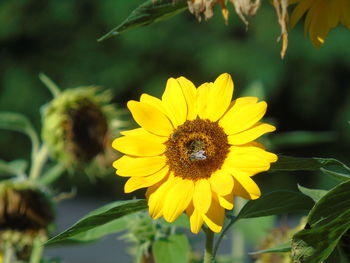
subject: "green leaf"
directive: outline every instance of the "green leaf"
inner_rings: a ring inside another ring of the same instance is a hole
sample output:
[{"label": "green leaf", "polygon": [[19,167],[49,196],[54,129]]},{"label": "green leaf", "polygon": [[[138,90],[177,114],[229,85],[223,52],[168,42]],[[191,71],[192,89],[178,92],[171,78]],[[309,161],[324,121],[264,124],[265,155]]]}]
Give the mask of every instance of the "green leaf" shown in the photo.
[{"label": "green leaf", "polygon": [[33,150],[33,154],[37,152],[39,147],[39,140],[37,134],[34,129],[31,123],[27,117],[21,114],[10,112],[0,112],[0,129],[4,129],[21,132],[27,135],[28,135],[32,142]]},{"label": "green leaf", "polygon": [[314,263],[323,261],[330,255],[338,243],[341,237],[350,227],[350,181],[348,181],[338,185],[326,193],[315,205],[311,210],[308,217],[308,226],[311,228],[303,230],[294,235],[292,245],[292,253],[296,263],[303,262]]},{"label": "green leaf", "polygon": [[350,181],[347,181],[338,185],[332,189],[325,195],[319,200],[310,212],[308,218],[308,222],[313,228],[317,224],[325,224],[333,220],[339,216],[346,211],[350,211]]},{"label": "green leaf", "polygon": [[348,263],[349,261],[347,257],[339,246],[339,243],[330,255],[326,260],[325,263],[335,263],[333,262],[340,263]]},{"label": "green leaf", "polygon": [[343,213],[336,218],[326,224],[319,225],[310,229],[305,229],[299,232],[293,236],[292,245],[292,257],[293,263],[316,263],[323,262],[332,252],[338,243],[341,237],[350,227],[350,209]]},{"label": "green leaf", "polygon": [[277,246],[273,248],[267,249],[251,252],[248,254],[252,255],[256,255],[268,253],[282,253],[291,251],[291,245],[290,243],[286,243]]},{"label": "green leaf", "polygon": [[303,211],[308,211],[313,207],[314,203],[310,198],[302,194],[297,192],[285,191],[276,191],[261,196],[258,200],[249,200],[246,204],[241,210],[237,216],[237,220],[243,218],[249,218],[266,216]]},{"label": "green leaf", "polygon": [[319,169],[326,174],[331,176],[341,181],[346,181],[350,180],[350,174],[341,173],[328,170],[328,169],[323,168]]},{"label": "green leaf", "polygon": [[98,39],[98,41],[102,41],[111,37],[117,35],[122,32],[137,27],[150,25],[175,15],[187,9],[187,0],[148,0],[142,4],[135,9],[121,24],[111,30],[110,32]]},{"label": "green leaf", "polygon": [[298,186],[299,190],[305,195],[310,197],[311,198],[316,202],[317,202],[329,191],[317,189],[311,189],[303,187],[299,185]]},{"label": "green leaf", "polygon": [[350,171],[350,168],[341,162],[335,159],[331,158],[304,158],[284,156],[279,156],[277,162],[272,164],[270,170],[268,171],[296,171],[307,170],[312,171],[319,170],[326,167],[332,166],[336,166],[344,168]]},{"label": "green leaf", "polygon": [[69,241],[80,242],[90,242],[95,241],[107,235],[114,234],[122,231],[126,229],[127,225],[127,222],[124,217],[122,217],[104,224],[100,226],[96,226],[96,227],[92,229],[78,234],[70,238],[69,237]]},{"label": "green leaf", "polygon": [[54,237],[49,240],[46,244],[52,244],[62,242],[75,237],[77,235],[99,227],[104,224],[108,223],[124,216],[147,208],[147,204],[146,200],[129,200],[127,201],[120,201],[109,204],[89,213],[89,214],[81,219],[71,227]]},{"label": "green leaf", "polygon": [[155,242],[153,246],[153,253],[156,263],[185,263],[189,262],[190,246],[186,235],[182,234],[177,234],[169,236],[168,238],[159,239]]},{"label": "green leaf", "polygon": [[273,192],[263,195],[257,200],[251,200],[247,202],[239,212],[236,217],[231,217],[230,221],[220,234],[214,247],[213,255],[215,256],[218,250],[220,244],[223,237],[230,228],[239,220],[245,218],[251,218],[260,217],[283,214],[284,213],[288,213],[306,211],[310,210],[313,207],[314,203],[312,199],[300,193],[282,190]]}]

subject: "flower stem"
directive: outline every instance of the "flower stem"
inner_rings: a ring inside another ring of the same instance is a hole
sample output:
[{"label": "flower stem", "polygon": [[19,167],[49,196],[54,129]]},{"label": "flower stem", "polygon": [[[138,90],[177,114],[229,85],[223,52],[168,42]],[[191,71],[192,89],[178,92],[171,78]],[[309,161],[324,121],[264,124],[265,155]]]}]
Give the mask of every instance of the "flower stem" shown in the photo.
[{"label": "flower stem", "polygon": [[54,98],[58,97],[61,91],[60,90],[58,86],[47,76],[43,73],[40,73],[39,76],[39,78],[45,86],[49,89],[52,94]]},{"label": "flower stem", "polygon": [[14,253],[12,245],[9,243],[5,243],[5,249],[4,254],[3,263],[9,263],[13,262],[13,259]]},{"label": "flower stem", "polygon": [[36,238],[34,241],[34,243],[32,251],[30,258],[30,263],[40,263],[40,261],[42,257],[43,249],[43,245],[41,240],[39,239],[41,238]]},{"label": "flower stem", "polygon": [[203,263],[212,263],[213,261],[213,252],[214,236],[214,232],[207,228],[205,229],[203,228],[204,231],[206,236],[206,240],[205,251]]},{"label": "flower stem", "polygon": [[42,169],[46,162],[48,157],[48,150],[46,146],[47,145],[42,145],[39,151],[32,161],[32,163],[30,172],[29,177],[31,180],[35,180],[40,176]]}]

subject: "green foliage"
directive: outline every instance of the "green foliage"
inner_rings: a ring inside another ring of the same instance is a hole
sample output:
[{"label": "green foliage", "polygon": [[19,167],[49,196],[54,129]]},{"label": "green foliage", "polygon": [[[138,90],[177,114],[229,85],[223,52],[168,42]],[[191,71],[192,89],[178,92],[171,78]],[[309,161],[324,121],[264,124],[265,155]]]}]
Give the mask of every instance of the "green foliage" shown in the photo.
[{"label": "green foliage", "polygon": [[262,195],[259,199],[255,200],[248,201],[244,207],[242,208],[237,216],[236,220],[243,218],[249,218],[266,216],[283,214],[284,213],[290,213],[294,212],[307,211],[312,208],[314,204],[310,198],[302,194],[296,192],[286,191],[277,191]]},{"label": "green foliage", "polygon": [[332,252],[336,246],[339,241],[341,237],[350,227],[350,209],[342,214],[338,217],[326,224],[317,225],[316,227],[311,227],[311,229],[306,229],[299,232],[293,237],[292,246],[292,254],[293,262],[298,263],[317,263],[321,262],[327,258]]},{"label": "green foliage", "polygon": [[95,241],[107,235],[108,235],[120,232],[125,230],[126,228],[127,223],[125,218],[118,218],[109,222],[95,227],[86,231],[84,231],[76,235],[74,235],[66,241],[78,242],[79,243],[90,242]]},{"label": "green foliage", "polygon": [[[147,208],[147,204],[145,200],[130,200],[128,201],[120,201],[109,204],[102,207],[92,212],[86,216],[81,219],[71,227],[54,237],[49,240],[46,244],[52,244],[62,242],[71,239],[79,240],[83,236],[76,236],[82,233],[95,228],[111,222],[126,215],[142,210]],[[87,233],[87,236],[91,235],[94,237],[101,237],[105,232],[107,227],[107,232],[111,230],[109,227],[113,227],[118,226],[117,229],[119,229],[119,223],[110,223],[112,224],[101,228],[95,232],[91,234]],[[86,237],[82,238],[86,239]]]},{"label": "green foliage", "polygon": [[6,162],[2,160],[0,160],[0,177],[4,176],[5,175],[10,175],[19,176],[24,175],[28,165],[28,162],[24,160],[20,159],[10,162]]},{"label": "green foliage", "polygon": [[323,168],[319,169],[324,173],[333,177],[340,181],[348,181],[350,178],[350,174],[341,173],[333,171]]},{"label": "green foliage", "polygon": [[318,202],[327,192],[326,190],[312,189],[311,189],[298,185],[298,189],[305,195],[308,196],[314,200],[314,202]]},{"label": "green foliage", "polygon": [[283,156],[279,156],[277,162],[272,164],[271,167],[270,171],[272,172],[277,171],[304,171],[308,170],[312,171],[331,166],[335,166],[346,169],[346,170],[350,171],[350,168],[341,162],[335,159],[331,158],[305,158],[295,157]]},{"label": "green foliage", "polygon": [[160,239],[155,242],[152,249],[155,260],[156,263],[161,263],[165,262],[170,263],[187,263],[189,259],[190,247],[187,237],[183,234],[175,234],[166,238]]},{"label": "green foliage", "polygon": [[284,244],[277,246],[273,248],[261,250],[249,253],[251,255],[257,255],[267,253],[278,253],[289,252],[291,249],[291,245],[289,243],[285,243],[287,244]]},{"label": "green foliage", "polygon": [[183,0],[179,0],[175,1],[171,0],[147,0],[133,11],[122,23],[113,29],[108,33],[97,40],[102,41],[113,36],[130,29],[142,26],[146,26],[158,22],[175,15],[187,9],[187,1]]},{"label": "green foliage", "polygon": [[314,263],[323,261],[330,255],[338,243],[343,234],[350,228],[350,181],[348,181],[338,185],[325,194],[315,205],[311,210],[308,216],[307,225],[306,229],[303,230],[294,235],[292,243],[292,255],[296,263],[303,262]]},{"label": "green foliage", "polygon": [[215,245],[214,250],[214,255],[216,255],[218,249],[222,239],[226,233],[238,220],[246,218],[251,218],[282,214],[285,213],[298,212],[307,211],[312,208],[314,204],[312,200],[308,197],[302,194],[296,192],[286,191],[276,191],[271,193],[263,195],[257,200],[251,200],[247,202],[239,212],[236,217],[230,216],[231,220],[221,233]]}]

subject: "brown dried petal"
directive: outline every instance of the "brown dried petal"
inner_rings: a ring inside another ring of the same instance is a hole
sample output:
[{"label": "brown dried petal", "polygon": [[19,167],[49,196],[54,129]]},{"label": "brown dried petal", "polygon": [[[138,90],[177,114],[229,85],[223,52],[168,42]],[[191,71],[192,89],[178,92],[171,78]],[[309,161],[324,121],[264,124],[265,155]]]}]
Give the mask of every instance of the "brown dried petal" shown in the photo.
[{"label": "brown dried petal", "polygon": [[273,5],[275,9],[281,29],[281,34],[279,38],[278,37],[278,41],[282,40],[282,46],[281,51],[280,53],[282,58],[284,57],[287,49],[288,43],[288,14],[287,10],[288,4],[288,0],[273,0]]},{"label": "brown dried petal", "polygon": [[234,5],[236,13],[246,25],[247,27],[249,23],[246,18],[246,16],[254,16],[259,8],[261,4],[260,0],[230,0],[230,2]]},{"label": "brown dried petal", "polygon": [[200,22],[203,14],[204,17],[205,19],[206,20],[212,17],[213,15],[213,9],[214,5],[222,1],[220,0],[188,0],[187,3],[188,3],[189,11],[196,16],[196,17]]}]

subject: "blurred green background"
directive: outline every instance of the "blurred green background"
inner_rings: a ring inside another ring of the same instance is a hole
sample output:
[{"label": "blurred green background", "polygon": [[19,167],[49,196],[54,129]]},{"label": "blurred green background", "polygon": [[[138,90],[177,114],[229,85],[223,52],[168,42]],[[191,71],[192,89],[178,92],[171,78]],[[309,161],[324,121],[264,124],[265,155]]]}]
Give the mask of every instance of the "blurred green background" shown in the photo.
[{"label": "blurred green background", "polygon": [[[31,119],[39,132],[41,123],[40,107],[51,99],[51,94],[37,77],[40,72],[47,74],[63,89],[84,85],[99,85],[113,90],[115,103],[123,108],[129,99],[138,99],[142,92],[160,96],[168,77],[186,76],[197,84],[214,80],[220,73],[227,72],[232,75],[235,83],[235,95],[255,95],[267,101],[269,105],[267,119],[277,125],[278,130],[267,143],[276,153],[297,156],[306,156],[334,157],[348,163],[350,154],[350,77],[350,34],[343,26],[332,31],[323,47],[319,50],[314,49],[309,39],[304,36],[302,24],[290,31],[288,51],[284,59],[279,58],[280,44],[276,41],[280,31],[274,9],[266,2],[252,20],[248,32],[230,6],[229,26],[225,25],[218,8],[214,18],[200,23],[187,11],[168,20],[151,26],[132,30],[100,43],[96,40],[121,22],[141,1],[106,0],[102,1],[38,0],[1,0],[0,8],[0,110],[23,113]],[[306,185],[325,185],[324,177],[305,173],[283,175],[257,176],[264,189],[295,188],[296,182]],[[30,153],[30,141],[19,133],[0,131],[0,158],[7,161],[18,158],[28,158]],[[113,170],[108,180],[116,182]],[[307,131],[302,133],[285,133],[292,131]],[[111,190],[116,186],[108,184]]]}]

